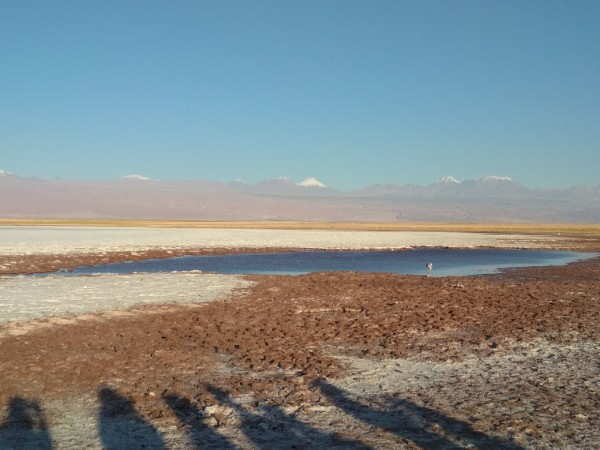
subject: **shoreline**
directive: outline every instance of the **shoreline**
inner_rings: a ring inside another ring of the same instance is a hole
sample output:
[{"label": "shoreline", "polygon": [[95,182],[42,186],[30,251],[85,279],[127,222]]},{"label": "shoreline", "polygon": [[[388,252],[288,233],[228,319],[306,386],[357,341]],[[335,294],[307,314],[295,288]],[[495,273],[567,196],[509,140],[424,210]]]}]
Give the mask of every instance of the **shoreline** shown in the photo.
[{"label": "shoreline", "polygon": [[[293,248],[285,247],[255,248],[179,249],[163,249],[159,250],[81,253],[10,255],[0,255],[0,276],[21,275],[48,274],[72,270],[78,267],[130,262],[135,262],[152,259],[168,259],[186,256],[203,256],[235,254],[250,254],[316,251],[409,251],[413,249],[430,248],[449,248],[444,247],[414,246],[416,247],[391,249],[373,248],[350,249],[346,248],[335,249],[331,248]],[[533,248],[513,247],[515,249],[534,250],[567,251],[586,253],[600,253],[600,238],[597,242],[590,243],[565,243],[561,245],[551,245]],[[492,249],[499,248],[492,246],[483,246],[481,247],[451,247],[456,249],[467,250]]]},{"label": "shoreline", "polygon": [[565,236],[534,233],[530,234],[509,234],[426,231],[368,231],[239,229],[169,228],[126,228],[104,227],[96,228],[64,227],[26,227],[8,228],[0,226],[0,274],[27,274],[53,272],[71,269],[78,266],[185,256],[190,255],[214,255],[232,253],[251,253],[319,250],[404,250],[412,248],[503,248],[557,250],[589,252],[600,252],[600,233]]},{"label": "shoreline", "polygon": [[[14,446],[46,436],[53,448],[101,448],[99,435],[110,428],[112,440],[121,445],[163,443],[165,448],[273,448],[298,445],[314,448],[425,448],[436,447],[529,449],[570,448],[593,449],[600,440],[600,388],[595,361],[600,360],[600,257],[567,265],[510,269],[496,275],[435,278],[377,273],[325,272],[296,276],[249,275],[242,278],[251,285],[208,303],[161,304],[24,323],[32,327],[21,333],[0,335],[0,446]],[[566,245],[581,251],[599,251],[600,236],[543,241],[550,245]],[[24,263],[66,265],[66,255],[23,255]],[[130,250],[119,253],[73,254],[68,258],[125,258],[150,256]],[[159,251],[202,251],[197,248]]]},{"label": "shoreline", "polygon": [[[49,433],[56,442],[76,442],[79,447],[94,446],[94,429],[105,426],[109,419],[96,411],[110,409],[113,400],[135,412],[136,423],[152,424],[170,448],[195,448],[185,443],[192,436],[207,438],[213,432],[246,449],[244,438],[259,432],[267,447],[300,439],[323,448],[336,448],[340,440],[382,448],[412,448],[413,441],[425,447],[451,433],[461,444],[497,448],[595,448],[600,428],[597,375],[589,361],[600,358],[600,262],[598,258],[569,266],[528,268],[494,276],[434,278],[383,274],[317,273],[300,276],[245,276],[254,285],[244,293],[197,307],[169,305],[150,306],[120,314],[102,314],[56,322],[24,334],[0,338],[0,375],[6,382],[0,388],[0,411],[6,411],[12,397],[39,403]],[[111,418],[126,427],[133,413],[115,409]],[[425,428],[416,427],[406,436],[403,416],[409,413]],[[306,431],[300,435],[287,432],[298,427]],[[84,422],[74,428],[75,417]]]}]

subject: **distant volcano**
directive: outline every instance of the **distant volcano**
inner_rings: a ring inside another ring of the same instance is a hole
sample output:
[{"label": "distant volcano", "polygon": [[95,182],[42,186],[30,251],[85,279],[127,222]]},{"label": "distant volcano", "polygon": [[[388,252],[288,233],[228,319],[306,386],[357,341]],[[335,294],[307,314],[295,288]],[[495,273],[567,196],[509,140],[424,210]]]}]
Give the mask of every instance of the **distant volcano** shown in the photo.
[{"label": "distant volcano", "polygon": [[410,221],[427,222],[475,222],[600,223],[600,186],[576,186],[566,190],[530,189],[506,176],[490,176],[472,180],[458,180],[448,175],[430,186],[386,184],[369,186],[359,190],[341,191],[328,187],[313,176],[298,183],[286,177],[249,184],[239,180],[229,184],[204,180],[150,180],[140,175],[130,175],[114,180],[76,180],[24,178],[6,171],[0,171],[0,218],[103,218],[184,220],[279,221],[285,220],[385,222]]},{"label": "distant volcano", "polygon": [[313,177],[310,177],[306,179],[298,183],[296,183],[300,186],[309,187],[313,187],[326,188],[327,186],[317,179]]}]

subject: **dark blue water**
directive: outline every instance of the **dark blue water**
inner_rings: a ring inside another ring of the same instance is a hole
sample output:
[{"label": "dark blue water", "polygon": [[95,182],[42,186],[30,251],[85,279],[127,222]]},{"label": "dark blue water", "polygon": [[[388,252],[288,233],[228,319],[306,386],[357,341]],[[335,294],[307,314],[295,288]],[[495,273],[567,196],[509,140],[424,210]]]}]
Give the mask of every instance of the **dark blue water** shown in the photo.
[{"label": "dark blue water", "polygon": [[149,260],[78,268],[73,274],[117,273],[122,274],[137,272],[149,273],[156,272],[189,271],[195,270],[225,274],[274,274],[295,275],[321,271],[343,271],[382,272],[424,275],[428,273],[426,263],[433,263],[432,276],[458,276],[496,273],[501,268],[536,266],[561,265],[598,255],[572,252],[491,249],[479,250],[441,249],[428,248],[402,251],[308,251],[281,253],[260,253],[205,256],[186,256],[177,258]]}]

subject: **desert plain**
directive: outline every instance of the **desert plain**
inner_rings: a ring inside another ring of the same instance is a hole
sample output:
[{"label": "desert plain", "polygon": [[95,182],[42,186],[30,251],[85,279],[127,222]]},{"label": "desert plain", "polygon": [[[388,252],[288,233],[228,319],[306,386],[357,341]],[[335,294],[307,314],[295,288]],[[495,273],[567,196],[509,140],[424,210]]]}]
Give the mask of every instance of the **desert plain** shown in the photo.
[{"label": "desert plain", "polygon": [[199,273],[86,277],[72,280],[56,275],[39,279],[23,275],[64,270],[81,265],[193,254],[310,249],[457,247],[540,248],[600,252],[600,226],[517,225],[249,224],[38,222],[4,222],[0,230],[0,449],[158,448],[178,449],[377,448],[504,448],[508,449],[597,448],[600,444],[600,259],[596,257],[564,266],[514,269],[493,275],[462,277],[433,277],[379,273],[327,272],[295,276],[254,275],[233,276]]}]

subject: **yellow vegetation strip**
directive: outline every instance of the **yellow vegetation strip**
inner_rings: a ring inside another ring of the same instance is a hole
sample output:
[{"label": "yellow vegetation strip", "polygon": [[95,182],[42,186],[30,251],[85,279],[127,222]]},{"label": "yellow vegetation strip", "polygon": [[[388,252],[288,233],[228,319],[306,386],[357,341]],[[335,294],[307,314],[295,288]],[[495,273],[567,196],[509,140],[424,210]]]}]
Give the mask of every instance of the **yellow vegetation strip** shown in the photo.
[{"label": "yellow vegetation strip", "polygon": [[78,226],[101,227],[137,227],[160,228],[202,228],[225,229],[270,229],[293,230],[328,230],[351,231],[414,231],[459,232],[512,233],[546,234],[600,235],[600,224],[509,224],[487,223],[448,223],[404,222],[400,223],[390,222],[327,222],[281,221],[208,221],[130,220],[121,219],[111,220],[84,219],[0,219],[0,226]]}]

